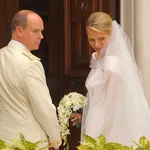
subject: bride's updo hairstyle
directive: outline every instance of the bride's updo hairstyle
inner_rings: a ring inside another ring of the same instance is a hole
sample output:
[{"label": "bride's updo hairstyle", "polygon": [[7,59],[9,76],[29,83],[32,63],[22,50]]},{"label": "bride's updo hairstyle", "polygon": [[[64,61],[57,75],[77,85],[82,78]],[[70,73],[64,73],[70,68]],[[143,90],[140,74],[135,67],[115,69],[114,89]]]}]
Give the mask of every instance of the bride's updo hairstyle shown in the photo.
[{"label": "bride's updo hairstyle", "polygon": [[112,18],[107,14],[103,12],[94,12],[96,13],[92,13],[89,17],[86,23],[86,30],[91,29],[97,32],[103,32],[109,34],[112,32]]}]

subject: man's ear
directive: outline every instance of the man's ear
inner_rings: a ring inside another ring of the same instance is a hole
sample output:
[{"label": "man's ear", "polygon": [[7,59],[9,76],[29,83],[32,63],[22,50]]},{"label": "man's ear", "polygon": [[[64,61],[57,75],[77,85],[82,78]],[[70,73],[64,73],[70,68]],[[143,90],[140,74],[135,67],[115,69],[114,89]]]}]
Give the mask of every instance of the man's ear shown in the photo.
[{"label": "man's ear", "polygon": [[16,29],[16,33],[18,37],[22,37],[23,35],[23,28],[19,26],[17,26]]}]

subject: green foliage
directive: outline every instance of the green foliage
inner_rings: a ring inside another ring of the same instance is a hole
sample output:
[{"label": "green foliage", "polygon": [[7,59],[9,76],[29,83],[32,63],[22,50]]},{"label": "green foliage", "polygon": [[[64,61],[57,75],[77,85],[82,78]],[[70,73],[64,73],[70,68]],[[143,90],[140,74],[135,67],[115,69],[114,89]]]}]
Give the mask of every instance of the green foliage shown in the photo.
[{"label": "green foliage", "polygon": [[2,140],[0,138],[0,150],[2,149],[6,149],[4,148],[8,147],[8,144]]},{"label": "green foliage", "polygon": [[47,141],[43,141],[41,140],[34,143],[27,140],[26,140],[22,134],[20,134],[20,138],[19,140],[15,139],[11,142],[13,143],[9,143],[5,141],[0,139],[0,150],[44,150],[48,148],[50,146],[42,147],[40,146],[46,142]]},{"label": "green foliage", "polygon": [[121,145],[121,144],[113,142],[106,142],[106,138],[102,135],[99,136],[97,140],[96,140],[93,138],[89,136],[84,134],[83,136],[84,140],[84,142],[81,142],[79,146],[77,146],[77,149],[80,150],[150,150],[150,141],[144,136],[143,136],[139,139],[139,143],[137,143],[134,141],[133,140],[133,144],[135,144],[134,148],[135,147],[137,148],[133,149],[133,146],[128,147],[128,146]]},{"label": "green foliage", "polygon": [[142,136],[139,141],[139,143],[134,142],[137,146],[136,150],[150,150],[150,141],[144,136]]}]

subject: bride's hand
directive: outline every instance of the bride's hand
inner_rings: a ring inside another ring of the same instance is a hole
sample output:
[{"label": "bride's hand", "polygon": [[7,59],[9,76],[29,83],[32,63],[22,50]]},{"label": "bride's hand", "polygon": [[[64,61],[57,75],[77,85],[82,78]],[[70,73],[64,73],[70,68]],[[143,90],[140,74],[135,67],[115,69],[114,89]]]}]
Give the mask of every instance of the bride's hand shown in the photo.
[{"label": "bride's hand", "polygon": [[78,113],[73,113],[71,117],[72,126],[75,126],[78,120],[79,123],[81,123],[82,115]]}]

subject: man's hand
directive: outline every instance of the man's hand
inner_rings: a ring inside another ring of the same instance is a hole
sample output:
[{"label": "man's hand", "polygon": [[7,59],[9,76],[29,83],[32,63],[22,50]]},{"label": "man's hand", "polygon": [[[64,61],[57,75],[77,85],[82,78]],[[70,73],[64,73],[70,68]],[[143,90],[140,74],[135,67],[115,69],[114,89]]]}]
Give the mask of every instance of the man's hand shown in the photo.
[{"label": "man's hand", "polygon": [[82,115],[78,113],[73,113],[71,117],[72,126],[75,126],[78,120],[79,123],[81,123],[82,117]]}]

